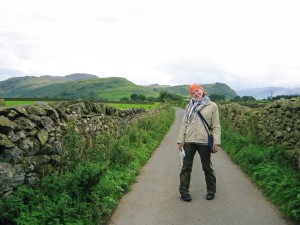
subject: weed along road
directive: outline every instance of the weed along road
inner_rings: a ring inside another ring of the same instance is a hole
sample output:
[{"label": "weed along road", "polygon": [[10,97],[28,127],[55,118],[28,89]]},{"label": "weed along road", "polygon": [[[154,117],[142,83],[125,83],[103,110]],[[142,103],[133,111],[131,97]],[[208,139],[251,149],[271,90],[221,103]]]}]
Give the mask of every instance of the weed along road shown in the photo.
[{"label": "weed along road", "polygon": [[182,109],[176,109],[176,117],[175,122],[161,144],[141,171],[130,191],[121,199],[117,208],[109,223],[111,225],[243,225],[280,225],[289,224],[272,204],[266,200],[262,194],[239,168],[239,167],[231,162],[226,153],[222,150],[212,156],[212,160],[217,179],[217,190],[215,199],[210,201],[205,199],[206,191],[205,182],[198,153],[196,153],[192,175],[190,190],[193,199],[190,203],[182,201],[178,192],[180,167],[179,154],[177,147],[176,140],[181,124],[181,119],[184,112]]}]

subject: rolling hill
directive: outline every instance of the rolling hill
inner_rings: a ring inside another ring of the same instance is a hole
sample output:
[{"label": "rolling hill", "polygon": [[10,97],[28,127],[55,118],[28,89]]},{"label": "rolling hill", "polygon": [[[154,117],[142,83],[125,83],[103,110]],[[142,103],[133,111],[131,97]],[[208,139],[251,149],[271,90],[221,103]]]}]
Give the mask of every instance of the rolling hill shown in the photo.
[{"label": "rolling hill", "polygon": [[18,77],[10,78],[6,80],[0,82],[0,96],[5,97],[25,97],[24,93],[33,91],[38,88],[53,84],[64,83],[72,81],[89,79],[98,78],[96,75],[85,74],[81,74],[77,73],[79,74],[73,74],[65,76],[54,76],[46,75],[38,77],[32,76]]},{"label": "rolling hill", "polygon": [[[94,75],[86,74],[72,74],[63,77],[53,76],[42,76],[38,77],[28,76],[11,78],[0,82],[0,98],[52,98],[75,99],[113,100],[119,100],[124,97],[128,97],[132,94],[144,95],[146,97],[158,97],[161,91],[168,91],[170,94],[179,95],[183,97],[189,97],[188,89],[189,85],[167,86],[169,85],[156,85],[140,86],[122,77],[116,77],[100,78]],[[214,94],[219,94],[224,95],[228,100],[236,96],[235,91],[225,84],[219,83],[207,84],[202,85],[209,95]]]},{"label": "rolling hill", "polygon": [[[223,83],[217,83],[219,82],[212,84],[201,84],[201,85],[207,93],[209,95],[213,95],[211,94],[218,95],[223,95],[227,98],[225,99],[231,99],[238,95],[236,93],[236,92],[227,85]],[[166,87],[165,90],[172,94],[176,94],[189,98],[190,96],[188,91],[187,90],[189,89],[189,85],[180,85],[176,86]]]}]

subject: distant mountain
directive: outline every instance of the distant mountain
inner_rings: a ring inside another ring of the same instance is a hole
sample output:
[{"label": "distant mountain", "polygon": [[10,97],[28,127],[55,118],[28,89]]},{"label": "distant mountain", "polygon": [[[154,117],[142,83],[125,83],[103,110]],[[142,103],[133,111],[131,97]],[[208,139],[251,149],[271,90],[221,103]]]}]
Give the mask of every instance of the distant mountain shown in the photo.
[{"label": "distant mountain", "polygon": [[237,92],[238,95],[242,97],[243,96],[252,96],[256,98],[257,99],[267,99],[267,98],[272,96],[273,97],[280,95],[300,95],[300,87],[298,88],[293,88],[275,87],[266,87],[264,88],[260,88],[246,89],[238,91]]},{"label": "distant mountain", "polygon": [[80,80],[89,79],[94,79],[98,78],[98,76],[90,74],[82,73],[76,73],[72,74],[64,76],[59,76],[43,75],[39,77],[34,77],[32,78],[37,78],[41,80],[47,80],[55,82],[64,82]]},{"label": "distant mountain", "polygon": [[64,83],[72,81],[88,79],[92,79],[99,78],[95,75],[85,74],[75,73],[77,74],[73,74],[64,76],[55,76],[45,75],[38,77],[32,76],[18,77],[10,78],[6,80],[2,81],[0,81],[0,96],[5,97],[18,97],[22,96],[23,92],[25,91],[29,92],[35,90],[36,88],[43,87],[48,85],[60,83]]},{"label": "distant mountain", "polygon": [[[227,85],[226,84],[217,82],[218,83],[210,84],[201,84],[201,85],[208,95],[216,94],[220,95],[224,95],[226,99],[231,99],[238,95],[237,94],[237,93]],[[153,87],[155,89],[153,90],[159,91],[163,90],[167,91],[172,94],[176,94],[187,98],[191,97],[188,91],[189,85],[166,86],[157,85]]]},{"label": "distant mountain", "polygon": [[[0,98],[53,98],[76,99],[112,100],[119,100],[124,97],[130,98],[131,93],[132,94],[144,95],[146,97],[158,97],[161,91],[167,91],[172,94],[184,97],[190,97],[188,91],[189,85],[184,85],[174,86],[154,84],[155,85],[141,86],[137,85],[127,79],[120,77],[116,77],[100,78],[97,76],[89,74],[72,74],[65,76],[53,76],[47,75],[38,77],[30,76],[11,78],[0,82]],[[224,95],[226,99],[230,99],[238,95],[230,87],[225,84],[219,83],[214,84],[205,84],[201,86],[208,92],[208,95],[215,94],[219,94]]]}]

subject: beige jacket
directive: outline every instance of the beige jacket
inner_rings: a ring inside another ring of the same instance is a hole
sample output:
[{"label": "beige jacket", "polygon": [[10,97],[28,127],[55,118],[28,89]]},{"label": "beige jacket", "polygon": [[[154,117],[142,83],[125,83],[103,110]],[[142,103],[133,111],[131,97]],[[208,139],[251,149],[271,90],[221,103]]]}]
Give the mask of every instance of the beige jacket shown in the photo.
[{"label": "beige jacket", "polygon": [[[189,142],[204,144],[208,144],[208,136],[202,122],[197,114],[198,113],[193,113],[189,119],[187,117],[188,115],[187,108],[184,116],[183,116],[181,129],[177,139],[177,143],[181,143],[183,144]],[[218,107],[215,102],[209,101],[207,105],[200,112],[214,132],[212,132],[214,139],[214,144],[221,145],[221,128],[219,118],[219,114]]]}]

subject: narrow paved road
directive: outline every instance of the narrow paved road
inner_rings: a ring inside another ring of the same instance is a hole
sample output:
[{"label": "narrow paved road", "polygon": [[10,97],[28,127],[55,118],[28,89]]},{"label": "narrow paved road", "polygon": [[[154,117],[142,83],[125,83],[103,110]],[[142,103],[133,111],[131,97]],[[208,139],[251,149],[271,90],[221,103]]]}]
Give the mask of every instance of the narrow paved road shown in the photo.
[{"label": "narrow paved road", "polygon": [[289,224],[272,204],[266,200],[262,194],[239,168],[239,167],[231,162],[226,153],[222,150],[212,156],[213,165],[216,173],[217,181],[217,189],[216,198],[210,202],[205,199],[206,191],[204,177],[201,167],[200,157],[197,153],[195,157],[194,166],[192,174],[190,192],[193,199],[191,202],[185,202],[181,200],[178,192],[180,165],[176,141],[183,114],[183,109],[177,109],[175,122],[157,150],[154,152],[151,158],[142,170],[131,190],[122,198],[115,212],[110,221],[109,225],[245,225],[280,225]]}]

